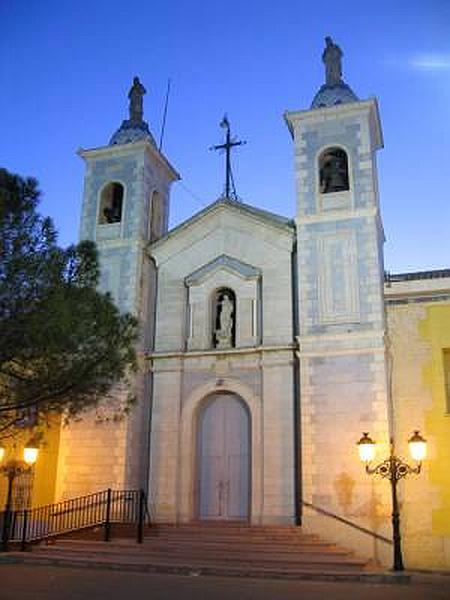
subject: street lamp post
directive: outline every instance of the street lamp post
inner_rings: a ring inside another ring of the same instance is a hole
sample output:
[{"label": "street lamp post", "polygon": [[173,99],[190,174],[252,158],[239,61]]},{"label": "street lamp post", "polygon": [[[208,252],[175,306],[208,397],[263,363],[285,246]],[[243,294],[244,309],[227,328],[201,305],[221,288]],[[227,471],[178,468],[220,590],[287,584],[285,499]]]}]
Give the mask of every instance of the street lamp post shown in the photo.
[{"label": "street lamp post", "polygon": [[404,567],[401,547],[400,514],[397,493],[397,482],[403,478],[410,474],[419,474],[421,470],[421,462],[426,456],[426,440],[420,435],[419,431],[415,431],[408,441],[411,456],[417,462],[416,466],[411,466],[396,455],[393,438],[390,441],[390,452],[388,458],[373,467],[370,464],[373,460],[375,456],[375,442],[370,438],[368,433],[364,432],[362,438],[357,442],[360,459],[365,463],[366,473],[370,475],[378,475],[389,480],[391,485],[392,509],[393,551],[393,571],[403,571]]},{"label": "street lamp post", "polygon": [[4,464],[2,464],[6,453],[4,448],[0,446],[0,473],[6,477],[7,481],[7,493],[5,506],[3,514],[3,522],[1,544],[1,551],[8,551],[8,544],[10,536],[10,530],[12,518],[12,504],[14,480],[21,475],[31,471],[37,459],[39,451],[37,447],[29,445],[23,449],[23,460],[14,459],[10,459]]}]

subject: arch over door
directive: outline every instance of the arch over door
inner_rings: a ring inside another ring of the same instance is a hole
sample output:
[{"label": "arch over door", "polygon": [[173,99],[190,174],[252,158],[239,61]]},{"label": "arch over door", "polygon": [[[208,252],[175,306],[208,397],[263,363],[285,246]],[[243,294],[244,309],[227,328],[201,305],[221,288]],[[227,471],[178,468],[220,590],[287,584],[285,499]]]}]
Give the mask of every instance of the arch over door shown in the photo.
[{"label": "arch over door", "polygon": [[198,516],[202,519],[248,519],[250,502],[250,423],[249,414],[243,402],[234,394],[221,393],[213,395],[200,414],[198,432]]}]

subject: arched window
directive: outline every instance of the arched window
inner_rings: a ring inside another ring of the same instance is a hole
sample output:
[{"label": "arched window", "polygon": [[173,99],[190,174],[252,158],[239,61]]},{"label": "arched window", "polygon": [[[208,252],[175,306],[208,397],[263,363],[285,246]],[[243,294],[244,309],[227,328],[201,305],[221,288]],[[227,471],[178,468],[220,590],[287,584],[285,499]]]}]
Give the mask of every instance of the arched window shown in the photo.
[{"label": "arched window", "polygon": [[342,149],[337,147],[331,147],[323,151],[319,158],[319,178],[320,192],[324,194],[333,192],[337,192],[349,190],[348,160],[346,152]]},{"label": "arched window", "polygon": [[220,288],[214,293],[212,301],[212,344],[214,348],[222,349],[235,347],[236,331],[236,298],[234,292],[228,288]]},{"label": "arched window", "polygon": [[111,182],[104,187],[101,194],[99,217],[99,224],[108,224],[119,223],[122,219],[122,211],[124,191],[122,184],[115,182]]}]

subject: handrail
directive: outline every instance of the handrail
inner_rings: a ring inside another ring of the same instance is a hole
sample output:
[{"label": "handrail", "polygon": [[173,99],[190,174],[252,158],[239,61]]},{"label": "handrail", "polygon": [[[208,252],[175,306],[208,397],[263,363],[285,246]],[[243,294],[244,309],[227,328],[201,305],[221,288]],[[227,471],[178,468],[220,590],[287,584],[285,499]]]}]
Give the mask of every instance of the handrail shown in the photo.
[{"label": "handrail", "polygon": [[91,494],[31,509],[11,511],[7,514],[1,513],[3,525],[4,550],[8,550],[8,542],[20,542],[23,551],[27,543],[40,541],[45,539],[95,526],[104,526],[104,540],[109,542],[111,531],[111,524],[116,523],[133,524],[137,526],[137,542],[143,542],[143,524],[152,522],[146,495],[143,490],[115,490],[109,489]]},{"label": "handrail", "polygon": [[312,509],[319,513],[336,520],[376,539],[383,542],[391,545],[393,544],[392,540],[382,535],[372,531],[369,529],[355,523],[341,516],[335,514],[327,510],[317,506],[309,502],[302,500],[303,505]]},{"label": "handrail", "polygon": [[[71,504],[75,501],[79,502],[96,497],[100,494],[106,494],[107,490],[95,493],[88,495],[75,498],[59,502],[54,504],[38,507],[36,508],[42,509],[47,507],[63,505],[67,504]],[[66,514],[76,511],[77,507],[76,506],[71,508],[63,509],[57,512],[53,512],[53,515],[57,515]],[[133,494],[138,490],[110,490],[117,494],[122,494],[133,493]],[[104,500],[99,500],[101,501],[89,503],[91,507],[95,506],[104,502]]]}]

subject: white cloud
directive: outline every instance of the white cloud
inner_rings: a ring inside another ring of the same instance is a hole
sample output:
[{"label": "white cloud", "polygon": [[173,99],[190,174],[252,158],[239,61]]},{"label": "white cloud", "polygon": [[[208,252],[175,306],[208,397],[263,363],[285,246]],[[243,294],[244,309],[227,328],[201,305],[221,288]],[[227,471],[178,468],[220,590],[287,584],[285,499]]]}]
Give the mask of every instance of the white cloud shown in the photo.
[{"label": "white cloud", "polygon": [[411,59],[409,63],[411,67],[419,69],[428,70],[443,70],[447,69],[450,70],[450,55],[427,54],[429,55],[419,55]]}]

